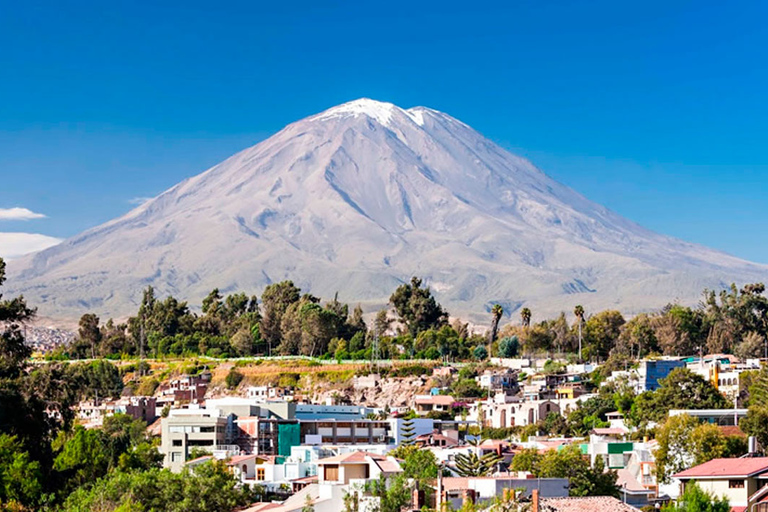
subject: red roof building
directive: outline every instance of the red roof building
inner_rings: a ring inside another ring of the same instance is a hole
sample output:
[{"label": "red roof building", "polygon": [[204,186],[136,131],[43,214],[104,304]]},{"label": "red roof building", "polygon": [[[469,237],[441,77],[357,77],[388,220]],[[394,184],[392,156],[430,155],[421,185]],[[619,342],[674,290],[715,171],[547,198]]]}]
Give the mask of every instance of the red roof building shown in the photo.
[{"label": "red roof building", "polygon": [[699,487],[713,495],[727,498],[733,510],[742,510],[752,504],[759,491],[768,483],[768,457],[748,457],[744,458],[733,458],[715,459],[678,473],[672,476],[681,481],[681,494],[685,491],[685,485],[691,482],[696,482]]}]

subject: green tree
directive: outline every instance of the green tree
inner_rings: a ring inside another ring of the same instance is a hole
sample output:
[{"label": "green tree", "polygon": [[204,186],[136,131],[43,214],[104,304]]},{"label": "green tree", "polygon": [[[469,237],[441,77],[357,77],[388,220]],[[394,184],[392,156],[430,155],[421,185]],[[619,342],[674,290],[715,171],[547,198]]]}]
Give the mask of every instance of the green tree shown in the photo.
[{"label": "green tree", "polygon": [[244,378],[243,374],[235,368],[233,367],[226,376],[225,381],[226,384],[229,389],[235,389],[241,383]]},{"label": "green tree", "polygon": [[99,351],[102,335],[99,325],[99,317],[93,314],[85,314],[80,318],[78,334],[82,344],[90,348],[90,357],[95,359],[98,351]]},{"label": "green tree", "polygon": [[478,455],[473,448],[467,454],[461,453],[456,454],[454,459],[456,472],[459,476],[464,477],[490,476],[496,471],[502,459],[496,452],[489,452],[483,455]]},{"label": "green tree", "polygon": [[260,327],[261,334],[267,342],[270,352],[272,347],[276,347],[281,342],[282,328],[282,318],[289,306],[299,301],[301,290],[294,285],[292,281],[281,281],[283,282],[268,285],[265,289],[262,295],[262,315]]},{"label": "green tree", "polygon": [[609,311],[604,311],[590,317],[585,324],[584,333],[586,345],[585,353],[587,358],[595,358],[599,360],[605,360],[621,334],[621,327],[625,324],[625,320],[620,312],[611,310]]},{"label": "green tree", "polygon": [[438,328],[447,323],[448,314],[443,309],[441,305],[437,303],[429,288],[423,288],[421,279],[413,277],[410,282],[399,286],[390,297],[390,302],[397,313],[400,320],[407,328],[412,337],[416,337],[420,332],[432,328]]},{"label": "green tree", "polygon": [[661,509],[665,512],[729,512],[731,508],[727,498],[717,498],[702,490],[694,481],[685,486],[685,492],[678,498],[677,502],[670,503]]},{"label": "green tree", "polygon": [[522,325],[525,329],[526,328],[530,326],[532,314],[531,311],[528,307],[525,307],[521,309],[521,317]]},{"label": "green tree", "polygon": [[491,328],[489,332],[489,336],[488,347],[489,345],[488,354],[490,355],[492,352],[492,345],[496,340],[498,332],[499,324],[503,314],[503,310],[502,305],[496,304],[491,308],[492,318]]},{"label": "green tree", "polygon": [[207,512],[212,510],[230,512],[251,502],[253,496],[248,486],[239,486],[237,480],[231,473],[223,462],[217,461],[196,466],[193,470],[186,469],[180,473],[173,473],[168,470],[153,469],[146,471],[116,471],[88,486],[80,487],[69,495],[61,508],[62,512],[81,512],[93,510],[104,512],[140,511],[161,510],[165,512]]},{"label": "green tree", "polygon": [[519,347],[519,340],[517,336],[511,336],[502,338],[499,343],[499,356],[503,358],[513,358],[518,355]]},{"label": "green tree", "polygon": [[[0,509],[5,510],[2,504],[29,507],[30,511],[43,500],[42,472],[39,462],[31,460],[29,453],[25,451],[21,442],[14,436],[9,436],[5,434],[0,434]],[[13,510],[12,506],[9,510]]]},{"label": "green tree", "polygon": [[411,449],[405,457],[402,466],[404,477],[420,481],[420,488],[426,485],[428,482],[437,478],[439,469],[436,458],[433,452],[429,450],[419,449]]},{"label": "green tree", "polygon": [[578,359],[581,360],[583,356],[582,348],[583,342],[583,328],[585,317],[585,311],[582,305],[576,305],[574,309],[574,314],[577,320],[578,332]]},{"label": "green tree", "polygon": [[660,381],[661,386],[656,391],[647,391],[638,395],[632,407],[632,417],[636,424],[642,426],[650,422],[660,423],[665,419],[669,410],[674,409],[725,409],[730,407],[731,405],[712,383],[684,368],[676,368],[665,378]]},{"label": "green tree", "polygon": [[368,483],[368,488],[372,495],[379,498],[378,502],[373,508],[371,512],[401,512],[411,501],[411,491],[405,476],[400,474],[385,480],[384,475],[379,479]]},{"label": "green tree", "polygon": [[757,402],[757,405],[751,405],[748,409],[746,417],[742,418],[739,423],[740,428],[749,436],[754,436],[758,442],[764,453],[768,444],[768,407],[764,406],[765,402]]},{"label": "green tree", "polygon": [[701,464],[715,458],[737,457],[743,455],[747,449],[745,439],[734,436],[724,436],[716,425],[701,423],[696,419],[687,415],[679,415],[668,418],[666,422],[658,428],[656,438],[658,443],[658,447],[655,453],[657,478],[663,482],[668,482],[671,475],[684,470],[692,466]]},{"label": "green tree", "polygon": [[618,496],[619,490],[616,484],[617,475],[615,471],[606,471],[604,463],[601,457],[596,458],[594,467],[582,456],[579,446],[571,445],[559,451],[550,449],[537,459],[531,455],[526,457],[533,470],[534,476],[541,478],[568,478],[570,483],[569,494],[573,496]]}]

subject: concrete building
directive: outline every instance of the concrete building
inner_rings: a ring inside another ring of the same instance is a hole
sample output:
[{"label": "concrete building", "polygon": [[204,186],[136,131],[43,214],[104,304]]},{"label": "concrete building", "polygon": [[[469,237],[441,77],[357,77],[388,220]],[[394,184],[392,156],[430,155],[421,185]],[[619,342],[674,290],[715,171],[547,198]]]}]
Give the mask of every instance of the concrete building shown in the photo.
[{"label": "concrete building", "polygon": [[226,433],[231,430],[229,427],[234,418],[222,416],[218,410],[202,409],[195,409],[191,410],[174,410],[167,418],[163,418],[161,424],[162,428],[161,451],[164,455],[164,466],[174,471],[180,471],[189,457],[193,447],[211,453],[218,451],[230,452],[234,454],[239,453],[239,447],[233,446]]}]

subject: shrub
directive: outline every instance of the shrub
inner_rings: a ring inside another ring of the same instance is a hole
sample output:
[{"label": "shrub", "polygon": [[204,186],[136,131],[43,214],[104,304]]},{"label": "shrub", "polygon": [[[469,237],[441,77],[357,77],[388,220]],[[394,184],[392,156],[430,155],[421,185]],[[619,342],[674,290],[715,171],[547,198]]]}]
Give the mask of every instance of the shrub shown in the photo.
[{"label": "shrub", "polygon": [[233,367],[227,375],[225,379],[226,384],[229,389],[235,389],[243,381],[244,377],[242,373],[238,371]]}]

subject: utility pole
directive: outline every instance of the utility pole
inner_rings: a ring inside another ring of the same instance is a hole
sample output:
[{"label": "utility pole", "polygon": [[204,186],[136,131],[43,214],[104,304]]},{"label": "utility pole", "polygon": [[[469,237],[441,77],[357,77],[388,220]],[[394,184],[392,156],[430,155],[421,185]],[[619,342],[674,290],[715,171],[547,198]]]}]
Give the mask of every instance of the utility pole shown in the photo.
[{"label": "utility pole", "polygon": [[379,338],[378,331],[374,330],[373,338],[371,344],[371,369],[374,373],[378,368],[378,362],[380,358],[379,347]]}]

